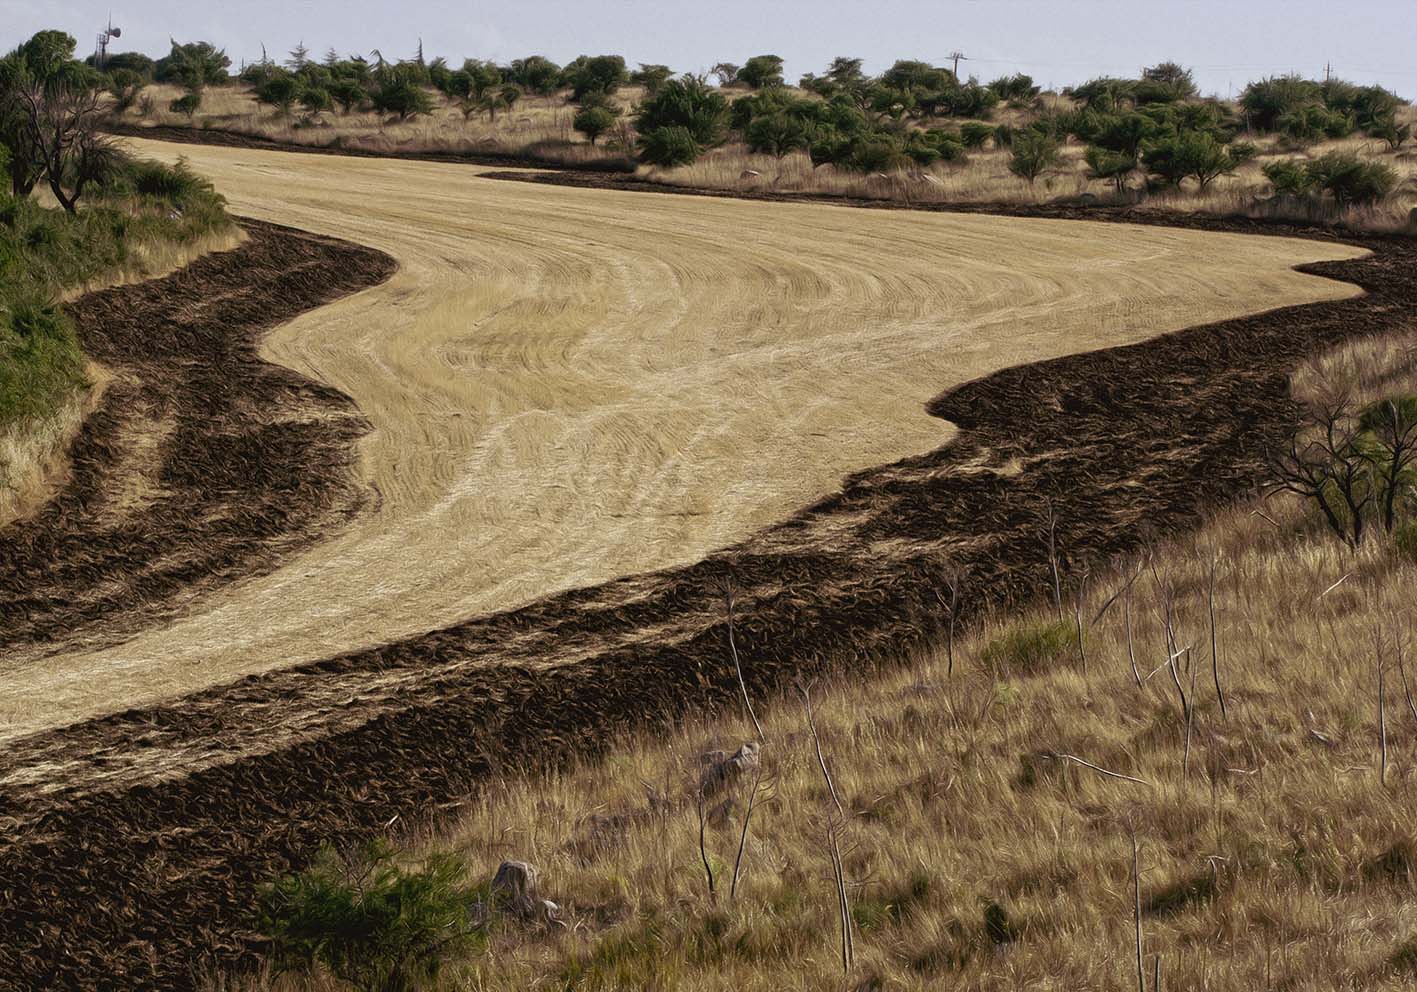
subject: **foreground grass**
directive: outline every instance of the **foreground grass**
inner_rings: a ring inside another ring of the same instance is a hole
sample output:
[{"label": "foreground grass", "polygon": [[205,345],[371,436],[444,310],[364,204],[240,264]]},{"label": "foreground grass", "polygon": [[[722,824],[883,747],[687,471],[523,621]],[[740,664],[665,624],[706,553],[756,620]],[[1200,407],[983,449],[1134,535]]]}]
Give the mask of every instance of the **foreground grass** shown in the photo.
[{"label": "foreground grass", "polygon": [[[553,775],[507,776],[470,800],[452,832],[420,840],[413,854],[458,854],[483,881],[507,858],[538,864],[545,897],[560,903],[560,926],[493,920],[482,952],[446,966],[436,987],[452,989],[803,989],[834,988],[1111,989],[1137,986],[1136,904],[1147,985],[1158,968],[1164,987],[1210,989],[1401,989],[1417,980],[1417,832],[1409,813],[1417,796],[1417,709],[1407,695],[1417,556],[1387,538],[1347,551],[1297,504],[1276,499],[1224,512],[1194,536],[1161,545],[1112,572],[1099,567],[1076,602],[1077,574],[1067,577],[1063,607],[984,619],[953,651],[928,654],[907,667],[812,687],[813,716],[841,814],[824,777],[804,707],[787,699],[760,713],[761,737],[748,717],[690,724],[667,736],[624,740],[602,761]],[[1337,353],[1295,379],[1299,392],[1342,375],[1368,400],[1417,389],[1412,337],[1365,342]],[[704,753],[761,739],[761,780],[748,773],[702,807],[696,800]],[[828,832],[839,839],[855,955],[845,970]],[[285,976],[276,988],[327,987],[326,980]],[[1169,613],[1178,653],[1173,674],[1164,626]]]}]

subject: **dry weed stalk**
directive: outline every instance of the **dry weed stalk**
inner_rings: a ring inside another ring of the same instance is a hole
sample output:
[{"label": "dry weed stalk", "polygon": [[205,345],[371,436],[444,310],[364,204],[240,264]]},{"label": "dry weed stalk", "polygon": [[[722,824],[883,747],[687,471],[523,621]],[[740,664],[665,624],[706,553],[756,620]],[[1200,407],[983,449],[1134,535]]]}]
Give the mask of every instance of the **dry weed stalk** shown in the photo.
[{"label": "dry weed stalk", "polygon": [[[1221,682],[1218,657],[1218,634],[1215,602],[1217,559],[1212,557],[1209,573],[1208,596],[1208,609],[1210,626],[1212,673],[1223,720],[1228,716],[1225,696]],[[1194,690],[1191,695],[1194,699]]]},{"label": "dry weed stalk", "polygon": [[1386,787],[1386,772],[1388,760],[1387,733],[1385,711],[1385,671],[1381,628],[1376,628],[1374,632],[1375,651],[1377,670],[1377,719],[1379,754],[1379,780],[1381,786]]},{"label": "dry weed stalk", "polygon": [[740,835],[740,839],[735,859],[730,888],[730,901],[735,900],[737,886],[741,876],[743,859],[752,815],[756,807],[758,794],[763,772],[763,764],[760,760],[755,774],[745,812]]},{"label": "dry weed stalk", "polygon": [[947,604],[937,589],[935,592],[936,598],[948,610],[947,642],[947,677],[952,676],[954,667],[954,641],[960,589],[963,574],[960,569],[952,567],[944,573],[944,578],[950,597]]},{"label": "dry weed stalk", "polygon": [[734,597],[731,582],[725,581],[723,587],[727,615],[728,639],[737,678],[747,713],[754,727],[759,742],[767,744],[767,740],[753,708],[744,678],[736,645],[734,629]]},{"label": "dry weed stalk", "polygon": [[1146,992],[1143,959],[1143,937],[1141,917],[1141,902],[1139,872],[1139,848],[1134,824],[1129,826],[1132,848],[1132,866],[1135,950],[1135,961],[1138,992]]},{"label": "dry weed stalk", "polygon": [[716,898],[715,877],[706,850],[706,820],[704,791],[701,785],[698,794],[698,845],[702,863],[706,874],[708,892],[711,903]]},{"label": "dry weed stalk", "polygon": [[1056,619],[1061,620],[1063,615],[1059,557],[1057,545],[1057,518],[1052,499],[1045,499],[1044,518],[1048,556],[1052,578]]},{"label": "dry weed stalk", "polygon": [[835,813],[829,810],[826,827],[826,844],[832,867],[837,897],[841,935],[841,957],[844,974],[849,974],[854,958],[854,941],[852,932],[849,901],[840,847],[840,835],[845,826],[845,814],[834,785],[822,750],[820,738],[811,707],[810,686],[799,683],[798,689],[803,699],[807,722],[813,741],[816,757],[830,796],[835,806]]}]

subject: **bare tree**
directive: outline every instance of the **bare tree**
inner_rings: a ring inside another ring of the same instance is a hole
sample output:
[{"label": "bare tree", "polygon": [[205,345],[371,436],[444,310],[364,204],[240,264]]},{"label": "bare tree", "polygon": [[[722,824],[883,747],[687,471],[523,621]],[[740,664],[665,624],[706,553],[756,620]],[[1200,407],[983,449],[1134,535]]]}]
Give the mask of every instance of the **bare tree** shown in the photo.
[{"label": "bare tree", "polygon": [[7,118],[7,137],[18,146],[10,149],[30,187],[42,177],[63,209],[73,214],[87,186],[100,180],[112,167],[118,153],[99,130],[100,77],[89,67],[73,59],[74,39],[59,32],[40,32],[0,62],[0,116]]},{"label": "bare tree", "polygon": [[1409,399],[1402,401],[1388,400],[1368,410],[1361,419],[1360,426],[1370,433],[1376,444],[1368,450],[1378,479],[1381,496],[1381,519],[1385,531],[1392,532],[1396,523],[1398,497],[1404,488],[1403,481],[1417,462],[1417,401]]},{"label": "bare tree", "polygon": [[1354,549],[1362,543],[1366,513],[1374,498],[1370,457],[1360,442],[1360,429],[1348,390],[1331,390],[1311,404],[1308,414],[1285,448],[1271,457],[1272,491],[1286,491],[1303,497],[1316,505],[1335,534]]}]

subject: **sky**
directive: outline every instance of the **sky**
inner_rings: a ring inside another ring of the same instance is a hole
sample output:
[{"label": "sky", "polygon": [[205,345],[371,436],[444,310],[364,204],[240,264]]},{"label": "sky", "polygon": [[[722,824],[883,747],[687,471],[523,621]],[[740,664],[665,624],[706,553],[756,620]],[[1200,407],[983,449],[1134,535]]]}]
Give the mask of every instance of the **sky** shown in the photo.
[{"label": "sky", "polygon": [[413,55],[421,39],[427,57],[508,59],[541,53],[562,64],[579,54],[623,54],[629,63],[665,63],[677,71],[703,72],[718,61],[742,62],[752,54],[771,53],[784,57],[789,80],[823,68],[839,54],[865,58],[867,72],[877,73],[900,57],[946,64],[949,52],[963,51],[960,73],[986,80],[1016,72],[1030,73],[1041,86],[1057,88],[1098,75],[1134,75],[1144,66],[1171,59],[1192,67],[1203,92],[1228,97],[1251,79],[1292,71],[1320,79],[1330,63],[1334,74],[1361,83],[1379,82],[1411,100],[1417,93],[1417,0],[1069,0],[878,0],[869,4],[831,0],[600,0],[523,0],[498,4],[453,4],[431,0],[227,0],[0,0],[0,46],[6,51],[38,29],[61,28],[78,38],[80,54],[87,54],[110,16],[123,33],[114,49],[165,54],[170,41],[209,40],[226,50],[235,65],[260,58],[263,45],[278,60],[301,41],[313,52],[364,53],[378,47],[388,59]]}]

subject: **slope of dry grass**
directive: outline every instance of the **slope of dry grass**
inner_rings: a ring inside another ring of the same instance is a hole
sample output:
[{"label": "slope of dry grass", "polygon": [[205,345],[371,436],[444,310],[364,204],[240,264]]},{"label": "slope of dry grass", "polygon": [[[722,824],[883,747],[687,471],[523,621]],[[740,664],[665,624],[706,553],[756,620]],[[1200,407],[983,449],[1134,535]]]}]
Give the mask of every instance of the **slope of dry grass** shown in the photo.
[{"label": "slope of dry grass", "polygon": [[[496,924],[489,952],[446,971],[439,989],[1108,989],[1137,987],[1134,904],[1139,896],[1145,976],[1159,966],[1164,987],[1207,989],[1399,989],[1417,979],[1417,917],[1409,898],[1417,873],[1417,838],[1409,812],[1417,792],[1417,710],[1406,693],[1415,650],[1411,593],[1417,561],[1384,540],[1347,552],[1295,503],[1275,499],[1223,513],[1193,537],[1154,547],[1148,557],[1093,576],[1077,601],[1078,573],[1064,574],[1065,606],[987,620],[955,647],[953,673],[943,650],[902,669],[812,688],[821,746],[845,815],[835,813],[802,708],[787,700],[763,714],[762,781],[740,778],[708,827],[702,855],[695,789],[704,753],[758,738],[749,718],[692,724],[665,739],[623,741],[605,761],[546,777],[500,779],[471,801],[459,827],[422,847],[464,853],[482,878],[508,857],[539,864],[546,896],[561,903],[564,928]],[[1367,400],[1417,390],[1417,352],[1411,334],[1350,345],[1295,378],[1301,396],[1320,379],[1348,378]],[[824,831],[840,823],[856,960],[843,979],[837,907]],[[731,892],[749,797],[755,797],[735,897]],[[1180,651],[1173,679],[1165,643],[1168,612]],[[277,988],[327,986],[286,977]],[[1095,619],[1132,574],[1136,582]],[[716,878],[709,895],[703,854]]]}]

